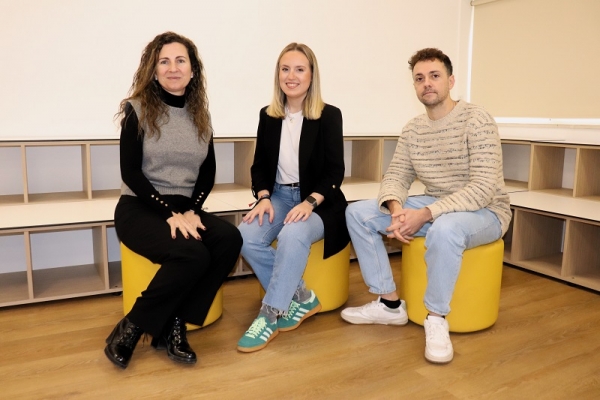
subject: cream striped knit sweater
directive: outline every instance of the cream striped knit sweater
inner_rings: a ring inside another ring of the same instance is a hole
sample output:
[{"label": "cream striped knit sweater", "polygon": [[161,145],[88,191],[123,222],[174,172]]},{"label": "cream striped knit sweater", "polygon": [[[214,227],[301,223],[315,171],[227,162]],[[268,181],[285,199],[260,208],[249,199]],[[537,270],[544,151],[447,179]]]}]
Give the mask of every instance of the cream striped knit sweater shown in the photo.
[{"label": "cream striped knit sweater", "polygon": [[404,128],[399,138],[394,156],[380,186],[378,201],[381,211],[390,214],[384,202],[395,199],[404,205],[411,184],[417,177],[425,186],[425,194],[438,198],[436,202],[428,206],[434,219],[445,213],[461,211],[475,211],[485,207],[495,213],[500,221],[503,234],[507,231],[511,219],[510,202],[504,184],[501,144],[495,121],[483,108],[460,100],[453,110],[442,119],[433,121],[424,114],[412,119]]}]

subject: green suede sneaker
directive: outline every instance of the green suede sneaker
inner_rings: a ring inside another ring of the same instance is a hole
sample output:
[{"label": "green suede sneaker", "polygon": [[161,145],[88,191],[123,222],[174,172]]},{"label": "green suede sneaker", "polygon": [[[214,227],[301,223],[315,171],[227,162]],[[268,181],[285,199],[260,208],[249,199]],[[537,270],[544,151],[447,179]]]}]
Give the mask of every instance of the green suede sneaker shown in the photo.
[{"label": "green suede sneaker", "polygon": [[280,317],[277,323],[280,331],[284,332],[293,330],[299,327],[299,326],[304,320],[320,311],[322,307],[314,292],[311,289],[311,295],[309,299],[301,303],[292,300],[287,315]]},{"label": "green suede sneaker", "polygon": [[271,324],[265,317],[261,316],[256,318],[248,329],[239,341],[237,347],[238,351],[247,353],[260,350],[266,346],[279,332],[277,322]]}]

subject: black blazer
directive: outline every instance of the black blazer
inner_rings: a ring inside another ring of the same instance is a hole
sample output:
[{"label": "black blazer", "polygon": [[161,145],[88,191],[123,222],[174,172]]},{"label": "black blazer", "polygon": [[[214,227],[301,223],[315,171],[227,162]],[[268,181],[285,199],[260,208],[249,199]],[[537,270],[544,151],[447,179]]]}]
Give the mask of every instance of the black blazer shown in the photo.
[{"label": "black blazer", "polygon": [[[338,108],[326,104],[319,120],[303,119],[299,148],[299,173],[301,197],[305,198],[313,192],[321,193],[325,200],[314,210],[324,222],[324,258],[328,258],[343,249],[350,241],[345,219],[346,199],[340,188],[345,173],[343,139],[342,114]],[[267,190],[272,194],[275,182],[279,157],[282,124],[283,119],[268,117],[265,106],[260,112],[254,161],[251,168],[252,190],[255,197],[261,190]]]}]

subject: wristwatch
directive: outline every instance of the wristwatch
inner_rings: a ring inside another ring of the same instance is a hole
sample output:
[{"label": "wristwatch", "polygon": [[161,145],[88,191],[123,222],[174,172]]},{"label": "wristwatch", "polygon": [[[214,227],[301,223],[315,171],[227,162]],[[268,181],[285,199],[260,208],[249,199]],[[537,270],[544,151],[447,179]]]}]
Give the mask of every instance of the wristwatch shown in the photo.
[{"label": "wristwatch", "polygon": [[313,197],[310,195],[304,200],[311,204],[313,208],[314,210],[318,205],[317,200]]}]

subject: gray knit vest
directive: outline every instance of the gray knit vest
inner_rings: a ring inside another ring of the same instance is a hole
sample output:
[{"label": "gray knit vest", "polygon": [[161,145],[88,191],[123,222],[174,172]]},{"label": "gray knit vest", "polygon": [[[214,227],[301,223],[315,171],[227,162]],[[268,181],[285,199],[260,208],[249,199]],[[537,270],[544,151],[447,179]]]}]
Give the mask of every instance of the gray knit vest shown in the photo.
[{"label": "gray knit vest", "polygon": [[[208,143],[199,139],[196,129],[186,108],[168,107],[168,122],[160,126],[160,137],[143,138],[143,153],[142,172],[158,192],[163,195],[180,195],[191,197],[199,172],[200,167],[206,158],[208,150]],[[124,183],[122,183],[121,194],[136,196],[134,192]],[[141,115],[140,103],[136,100],[129,100],[137,115]],[[144,131],[148,130],[143,126]]]}]

